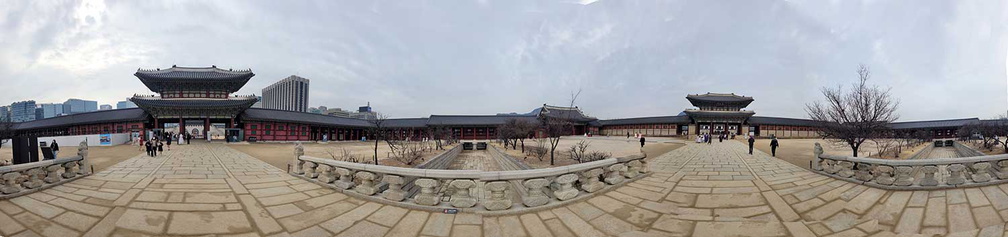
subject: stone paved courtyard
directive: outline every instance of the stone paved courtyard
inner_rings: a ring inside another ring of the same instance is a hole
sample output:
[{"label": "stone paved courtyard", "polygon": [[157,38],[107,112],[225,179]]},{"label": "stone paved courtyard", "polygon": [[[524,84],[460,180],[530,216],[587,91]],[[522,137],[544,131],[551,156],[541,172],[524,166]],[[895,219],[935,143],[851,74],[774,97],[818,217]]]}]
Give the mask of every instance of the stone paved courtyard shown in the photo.
[{"label": "stone paved courtyard", "polygon": [[157,235],[323,236],[643,236],[891,236],[897,233],[922,233],[926,235],[1002,236],[1008,214],[1008,185],[934,191],[897,192],[885,191],[821,176],[758,152],[753,156],[747,155],[743,144],[733,141],[713,144],[691,144],[651,160],[652,175],[590,199],[550,210],[511,216],[454,215],[404,209],[353,198],[288,175],[283,171],[228,147],[215,144],[179,146],[157,158],[135,157],[94,175],[32,194],[0,202],[0,232],[4,236],[130,236]]}]

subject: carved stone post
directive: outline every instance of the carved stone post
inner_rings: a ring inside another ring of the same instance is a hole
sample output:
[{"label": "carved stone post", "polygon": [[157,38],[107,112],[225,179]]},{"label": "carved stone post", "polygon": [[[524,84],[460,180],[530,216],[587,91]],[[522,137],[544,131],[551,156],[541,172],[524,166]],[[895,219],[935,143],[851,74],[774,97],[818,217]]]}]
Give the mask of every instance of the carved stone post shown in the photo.
[{"label": "carved stone post", "polygon": [[319,175],[318,180],[324,183],[331,183],[337,180],[336,175],[333,171],[334,167],[326,164],[319,164],[319,167],[316,168],[316,171],[321,170],[321,174]]},{"label": "carved stone post", "polygon": [[603,171],[600,167],[595,169],[593,169],[581,172],[579,181],[581,185],[579,186],[585,191],[591,193],[601,189],[606,185],[599,181],[599,178]]},{"label": "carved stone post", "polygon": [[856,163],[858,169],[855,172],[855,178],[861,181],[867,181],[865,182],[872,180],[873,176],[871,172],[873,165],[868,163]]},{"label": "carved stone post", "polygon": [[844,178],[849,178],[853,176],[854,175],[853,166],[854,168],[854,163],[849,161],[840,161],[838,162],[839,170],[837,171],[837,175]]},{"label": "carved stone post", "polygon": [[43,180],[47,183],[55,183],[60,181],[61,179],[60,175],[59,175],[58,171],[62,169],[62,166],[58,164],[54,164],[56,165],[52,165],[45,167],[46,175],[45,179]]},{"label": "carved stone post", "polygon": [[[554,180],[555,184],[551,184],[553,187],[553,193],[555,197],[559,200],[563,201],[571,199],[575,197],[579,194],[579,190],[573,187],[573,183],[578,179],[577,175],[573,174],[565,174],[558,177]],[[619,176],[617,171],[617,176]]]},{"label": "carved stone post", "polygon": [[823,170],[824,171],[830,174],[834,174],[838,172],[838,166],[836,165],[836,161],[828,159],[823,159],[820,161],[820,165]]},{"label": "carved stone post", "polygon": [[305,162],[305,169],[304,176],[310,179],[312,179],[317,178],[319,174],[316,170],[317,166],[318,168],[318,163],[307,161],[309,162]]},{"label": "carved stone post", "polygon": [[991,166],[989,162],[979,162],[972,165],[973,170],[974,172],[971,176],[971,178],[974,182],[981,183],[987,182],[991,180],[992,176],[988,173]]},{"label": "carved stone post", "polygon": [[389,187],[381,194],[385,199],[399,202],[405,199],[406,193],[402,188],[405,181],[403,177],[395,175],[389,175],[387,174],[382,176],[382,181],[389,184]]},{"label": "carved stone post", "polygon": [[523,181],[523,185],[527,190],[526,196],[522,197],[523,204],[528,207],[532,207],[544,205],[549,202],[550,197],[543,192],[544,187],[549,184],[548,180],[541,178],[537,178]]},{"label": "carved stone post", "polygon": [[925,175],[921,178],[920,185],[925,186],[937,186],[938,182],[935,176],[938,170],[938,166],[928,165],[929,166],[924,166],[919,170]]},{"label": "carved stone post", "polygon": [[86,141],[82,141],[78,147],[78,155],[83,159],[77,161],[79,169],[78,170],[78,174],[83,175],[89,175],[91,172],[91,167],[89,164],[89,159],[87,158],[89,154],[89,149]]},{"label": "carved stone post", "polygon": [[354,176],[360,183],[354,189],[354,191],[367,196],[373,195],[378,191],[375,187],[374,180],[377,178],[375,174],[370,172],[364,171],[358,171]]},{"label": "carved stone post", "polygon": [[885,165],[880,165],[875,167],[875,183],[882,185],[892,185],[895,180],[892,176],[894,169],[893,167]]},{"label": "carved stone post", "polygon": [[996,176],[1000,179],[1008,179],[1008,160],[1001,160],[996,163],[997,165],[997,169]]},{"label": "carved stone post", "polygon": [[334,167],[334,171],[339,177],[338,181],[334,181],[334,186],[339,188],[345,190],[349,189],[354,186],[354,182],[353,182],[350,170],[343,168],[338,167]]},{"label": "carved stone post", "polygon": [[24,172],[28,176],[28,180],[22,183],[22,186],[29,189],[32,189],[40,187],[44,184],[43,177],[45,173],[42,168],[33,168]]},{"label": "carved stone post", "polygon": [[414,181],[414,184],[421,187],[420,193],[414,198],[414,202],[420,205],[432,206],[437,205],[440,201],[440,196],[435,192],[435,188],[439,186],[439,181],[434,179],[425,178],[421,178]]},{"label": "carved stone post", "polygon": [[293,175],[303,175],[304,173],[304,167],[305,161],[301,160],[296,160],[298,161],[295,161],[294,169],[291,171]]},{"label": "carved stone post", "polygon": [[304,155],[304,149],[301,143],[299,142],[295,144],[294,155],[294,159],[291,163],[295,165],[295,169],[293,169],[293,174],[298,175],[304,174],[303,169],[304,161],[299,158]]},{"label": "carved stone post", "polygon": [[495,181],[493,182],[489,182],[485,184],[485,188],[490,191],[490,197],[483,202],[483,206],[488,210],[493,211],[510,209],[513,204],[511,199],[505,196],[505,192],[508,186],[511,186],[507,182],[503,181]]},{"label": "carved stone post", "polygon": [[814,154],[815,156],[813,160],[813,164],[814,164],[812,168],[815,170],[823,170],[823,164],[824,159],[820,158],[823,153],[823,149],[819,143],[818,142],[814,144]]},{"label": "carved stone post", "polygon": [[965,166],[961,164],[951,164],[947,166],[949,172],[949,176],[946,181],[947,185],[957,185],[965,183],[966,180],[964,174]]},{"label": "carved stone post", "polygon": [[[899,166],[895,168],[895,180],[893,184],[897,186],[909,186],[913,184],[914,177],[910,175],[913,171],[913,167],[905,166]],[[933,178],[933,173],[932,176]]]},{"label": "carved stone post", "polygon": [[448,184],[455,189],[451,197],[450,201],[453,207],[458,207],[463,208],[470,207],[474,206],[477,202],[476,198],[470,195],[471,188],[475,187],[475,182],[471,180],[453,180]]},{"label": "carved stone post", "polygon": [[604,179],[605,182],[611,185],[616,184],[622,182],[625,178],[620,174],[628,168],[622,164],[613,164],[606,168],[607,172]]},{"label": "carved stone post", "polygon": [[642,168],[642,163],[638,160],[632,160],[634,161],[627,162],[627,169],[624,175],[626,178],[630,178],[631,179],[636,177],[640,174],[641,166]]},{"label": "carved stone post", "polygon": [[62,164],[64,171],[62,175],[63,178],[68,179],[75,177],[77,173],[76,167],[77,163],[75,162],[67,162]]},{"label": "carved stone post", "polygon": [[22,174],[18,172],[11,172],[3,174],[1,177],[3,180],[3,186],[0,190],[4,194],[11,194],[19,192],[21,190],[18,184],[19,180],[22,176]]}]

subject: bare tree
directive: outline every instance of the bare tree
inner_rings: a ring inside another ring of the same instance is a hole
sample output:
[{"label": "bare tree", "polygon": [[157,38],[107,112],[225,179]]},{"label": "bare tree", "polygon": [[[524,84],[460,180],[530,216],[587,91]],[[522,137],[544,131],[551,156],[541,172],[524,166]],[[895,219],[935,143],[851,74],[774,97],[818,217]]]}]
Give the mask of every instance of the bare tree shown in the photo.
[{"label": "bare tree", "polygon": [[451,144],[452,138],[451,140],[452,134],[451,130],[446,127],[442,126],[431,126],[427,128],[429,136],[434,140],[435,144],[435,149],[444,150],[444,145]]},{"label": "bare tree", "polygon": [[1007,154],[1008,152],[1008,117],[1000,116],[998,119],[988,120],[968,124],[961,127],[957,132],[958,137],[968,139],[974,138],[980,140],[982,148],[991,151],[995,148],[993,147],[1000,145]]},{"label": "bare tree", "polygon": [[545,156],[549,151],[546,147],[546,139],[538,138],[534,138],[535,144],[527,149],[524,153],[536,158],[541,162]]},{"label": "bare tree", "polygon": [[825,103],[817,102],[806,105],[806,110],[810,118],[820,124],[819,135],[836,143],[845,144],[852,149],[853,156],[857,157],[861,145],[867,140],[881,135],[888,128],[890,123],[899,118],[896,112],[900,102],[890,94],[891,88],[882,88],[876,85],[866,84],[871,75],[868,67],[864,65],[859,65],[857,72],[859,80],[850,91],[846,91],[840,86],[833,88],[823,87],[821,91],[826,100]]},{"label": "bare tree", "polygon": [[330,156],[334,160],[344,161],[348,162],[357,163],[367,163],[363,158],[355,155],[351,152],[345,148],[340,149],[342,150],[337,150],[331,147],[326,149],[326,151]]},{"label": "bare tree", "polygon": [[503,124],[498,127],[498,136],[504,143],[505,149],[509,144],[512,149],[517,149],[518,144],[520,143],[523,154],[525,150],[524,144],[524,140],[531,136],[536,131],[536,126],[533,122],[516,118],[510,118]]},{"label": "bare tree", "polygon": [[[555,165],[555,152],[560,140],[563,135],[567,135],[572,129],[574,125],[572,121],[573,118],[570,117],[572,113],[565,113],[567,114],[566,118],[562,117],[548,116],[539,116],[540,128],[546,136],[550,146],[550,166]],[[581,89],[576,92],[572,92],[569,106],[573,108],[577,98],[581,94]]]},{"label": "bare tree", "polygon": [[590,151],[590,142],[582,140],[568,148],[567,152],[570,158],[580,163],[590,162],[605,159],[611,157],[611,154],[609,153],[597,151]]},{"label": "bare tree", "polygon": [[374,143],[374,154],[373,158],[374,160],[374,164],[378,164],[378,148],[380,139],[385,139],[384,136],[386,136],[387,128],[385,123],[387,120],[387,116],[383,114],[378,114],[367,121],[372,125],[369,129],[369,134],[373,137]]}]

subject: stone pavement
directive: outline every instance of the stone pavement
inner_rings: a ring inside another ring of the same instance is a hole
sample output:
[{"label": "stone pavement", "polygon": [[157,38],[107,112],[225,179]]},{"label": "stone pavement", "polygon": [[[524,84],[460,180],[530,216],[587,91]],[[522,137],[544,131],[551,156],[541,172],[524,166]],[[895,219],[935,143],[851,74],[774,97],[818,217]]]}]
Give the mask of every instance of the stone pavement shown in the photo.
[{"label": "stone pavement", "polygon": [[841,236],[894,235],[900,233],[946,234],[968,236],[1002,236],[1008,214],[1008,185],[934,191],[894,192],[881,190],[821,176],[763,154],[748,155],[743,144],[733,141],[710,144],[691,144],[651,160],[652,175],[586,200],[550,210],[511,216],[454,215],[404,209],[353,198],[291,176],[250,156],[221,145],[207,144],[176,146],[158,158],[136,157],[94,175],[36,193],[0,202],[0,233],[4,236],[131,236],[156,235],[319,236],[602,236],[612,235],[633,236]]}]

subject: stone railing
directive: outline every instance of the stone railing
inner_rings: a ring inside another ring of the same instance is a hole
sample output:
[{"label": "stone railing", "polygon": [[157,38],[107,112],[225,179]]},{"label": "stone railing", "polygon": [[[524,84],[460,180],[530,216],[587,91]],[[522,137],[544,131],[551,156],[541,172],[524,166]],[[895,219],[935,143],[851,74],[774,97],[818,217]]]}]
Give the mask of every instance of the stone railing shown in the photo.
[{"label": "stone railing", "polygon": [[927,157],[929,157],[934,148],[934,147],[933,143],[928,143],[922,149],[915,152],[910,156],[907,159],[909,160],[924,159]]},{"label": "stone railing", "polygon": [[964,144],[958,141],[954,141],[953,146],[956,150],[957,154],[962,157],[984,156],[985,154],[982,152],[974,148]]},{"label": "stone railing", "polygon": [[7,199],[28,194],[77,179],[92,174],[92,168],[87,159],[88,149],[86,142],[81,142],[76,156],[7,166],[0,167],[0,177],[3,181],[3,185],[0,188],[0,199]]},{"label": "stone railing", "polygon": [[488,151],[489,153],[503,170],[527,170],[532,168],[520,160],[519,160],[509,155],[495,146],[489,146]]},{"label": "stone railing", "polygon": [[645,176],[648,172],[644,154],[620,158],[613,158],[586,163],[543,169],[502,171],[450,170],[407,168],[354,163],[306,156],[296,151],[297,161],[290,174],[342,192],[349,195],[382,203],[416,209],[441,212],[452,209],[460,211],[494,215],[521,213],[549,208],[590,197],[597,193]]},{"label": "stone railing", "polygon": [[1008,182],[1008,155],[996,155],[953,158],[940,158],[909,160],[894,160],[828,155],[823,154],[821,146],[817,143],[815,149],[816,160],[812,167],[815,172],[836,178],[883,189],[894,190],[927,190],[960,187],[970,187],[994,185]]},{"label": "stone railing", "polygon": [[416,166],[416,168],[425,169],[444,169],[448,167],[455,159],[462,150],[462,145],[456,145],[456,146]]}]

